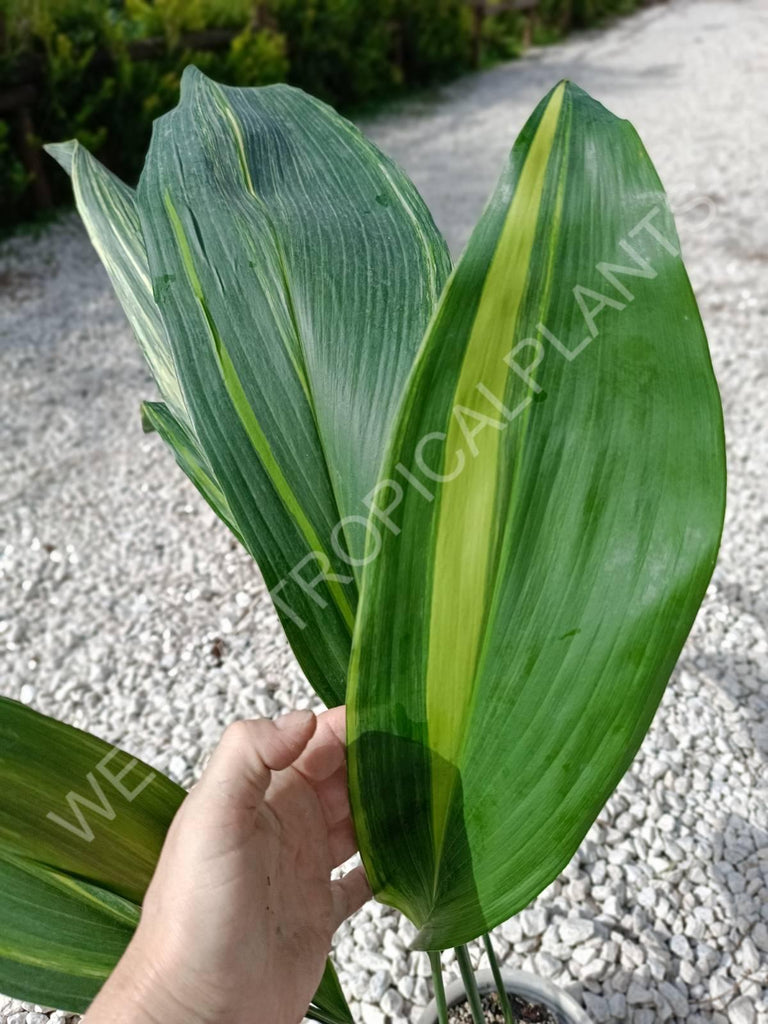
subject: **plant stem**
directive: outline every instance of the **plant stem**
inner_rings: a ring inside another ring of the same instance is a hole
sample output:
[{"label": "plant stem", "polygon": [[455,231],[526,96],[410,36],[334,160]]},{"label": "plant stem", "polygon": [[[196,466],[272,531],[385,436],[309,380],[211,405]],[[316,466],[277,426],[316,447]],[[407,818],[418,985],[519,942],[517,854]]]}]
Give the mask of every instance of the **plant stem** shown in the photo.
[{"label": "plant stem", "polygon": [[429,951],[429,955],[432,971],[434,992],[439,1024],[448,1024],[448,1013],[441,966],[440,951]]},{"label": "plant stem", "polygon": [[484,934],[483,939],[496,986],[499,1002],[501,1006],[506,1024],[517,1024],[517,1019],[513,1014],[506,989],[502,977],[498,961],[495,954],[489,934]]},{"label": "plant stem", "polygon": [[474,1024],[485,1024],[485,1017],[475,977],[470,960],[469,953],[466,945],[456,946],[456,952],[465,989]]}]

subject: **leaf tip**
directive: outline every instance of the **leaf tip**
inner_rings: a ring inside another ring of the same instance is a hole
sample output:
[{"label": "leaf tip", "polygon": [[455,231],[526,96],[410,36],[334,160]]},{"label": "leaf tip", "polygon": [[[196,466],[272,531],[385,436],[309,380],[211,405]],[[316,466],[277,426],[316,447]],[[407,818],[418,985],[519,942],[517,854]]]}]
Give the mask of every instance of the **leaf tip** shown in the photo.
[{"label": "leaf tip", "polygon": [[50,143],[44,144],[43,148],[47,154],[53,158],[63,169],[71,177],[74,158],[79,144],[76,139],[66,141],[55,143]]},{"label": "leaf tip", "polygon": [[153,415],[152,407],[153,403],[146,402],[142,402],[140,406],[140,414],[142,431],[146,434],[152,433],[156,431],[156,427]]}]

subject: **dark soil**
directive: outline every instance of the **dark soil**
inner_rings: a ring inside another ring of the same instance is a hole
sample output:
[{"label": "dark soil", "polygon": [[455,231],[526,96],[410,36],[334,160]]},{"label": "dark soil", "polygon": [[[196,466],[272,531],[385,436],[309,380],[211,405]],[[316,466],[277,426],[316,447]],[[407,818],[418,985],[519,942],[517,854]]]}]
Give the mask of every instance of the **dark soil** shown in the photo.
[{"label": "dark soil", "polygon": [[[538,1003],[531,1003],[517,996],[510,994],[509,998],[513,1014],[520,1024],[559,1024],[558,1018],[547,1008]],[[488,1024],[504,1024],[504,1017],[496,992],[482,998],[482,1004],[485,1015],[485,1019]],[[468,1003],[464,1001],[449,1009],[448,1016],[449,1024],[473,1024],[471,1013]]]}]

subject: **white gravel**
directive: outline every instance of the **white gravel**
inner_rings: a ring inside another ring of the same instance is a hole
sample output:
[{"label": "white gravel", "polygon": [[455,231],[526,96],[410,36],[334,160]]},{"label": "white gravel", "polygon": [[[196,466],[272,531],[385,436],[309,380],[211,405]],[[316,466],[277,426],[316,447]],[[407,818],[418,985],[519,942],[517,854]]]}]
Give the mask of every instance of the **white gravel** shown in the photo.
[{"label": "white gravel", "polygon": [[[455,249],[465,240],[514,137],[535,102],[559,77],[568,76],[635,123],[654,158],[678,211],[685,256],[700,301],[725,404],[730,464],[729,510],[719,567],[661,709],[640,754],[567,870],[530,908],[498,930],[494,941],[505,962],[554,978],[584,1003],[596,1023],[768,1024],[768,822],[765,785],[768,754],[768,486],[766,478],[768,195],[767,176],[768,5],[762,0],[678,0],[480,75],[470,77],[376,119],[368,130],[411,173]],[[104,275],[77,221],[71,217],[37,237],[17,237],[0,248],[0,450],[0,669],[4,693],[131,749],[183,783],[191,783],[227,721],[313,703],[286,645],[256,568],[209,512],[156,439],[141,435],[137,403],[151,394],[146,372]],[[336,950],[345,989],[365,1024],[414,1021],[431,994],[425,955],[406,952],[411,926],[385,907],[371,904],[340,930]],[[41,1024],[66,1018],[0,997],[0,1024]]]}]

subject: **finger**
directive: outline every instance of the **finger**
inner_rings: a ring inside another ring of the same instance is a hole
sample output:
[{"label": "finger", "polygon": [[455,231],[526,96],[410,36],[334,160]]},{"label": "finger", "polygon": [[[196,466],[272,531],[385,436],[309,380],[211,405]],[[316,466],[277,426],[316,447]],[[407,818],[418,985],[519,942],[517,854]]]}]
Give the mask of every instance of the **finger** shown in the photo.
[{"label": "finger", "polygon": [[345,735],[345,707],[338,707],[320,714],[317,719],[317,729],[306,749],[297,760],[295,766],[305,777],[308,781],[314,785],[325,780],[336,772],[346,762]]},{"label": "finger", "polygon": [[351,814],[348,794],[346,765],[342,765],[332,776],[318,784],[315,788],[319,802],[321,806],[326,824],[329,830],[341,822],[349,819]]},{"label": "finger", "polygon": [[355,854],[358,849],[357,839],[351,820],[346,820],[329,831],[328,836],[328,846],[332,867],[338,867]]},{"label": "finger", "polygon": [[371,898],[372,894],[363,866],[359,865],[342,878],[331,882],[331,890],[335,923],[334,930],[345,920],[363,906]]},{"label": "finger", "polygon": [[272,771],[280,771],[290,766],[304,750],[315,731],[317,720],[312,711],[296,711],[272,721],[265,719],[235,722],[227,728],[202,777],[199,786],[201,796],[205,798],[222,799],[244,809],[252,809],[260,804],[269,785]]}]

